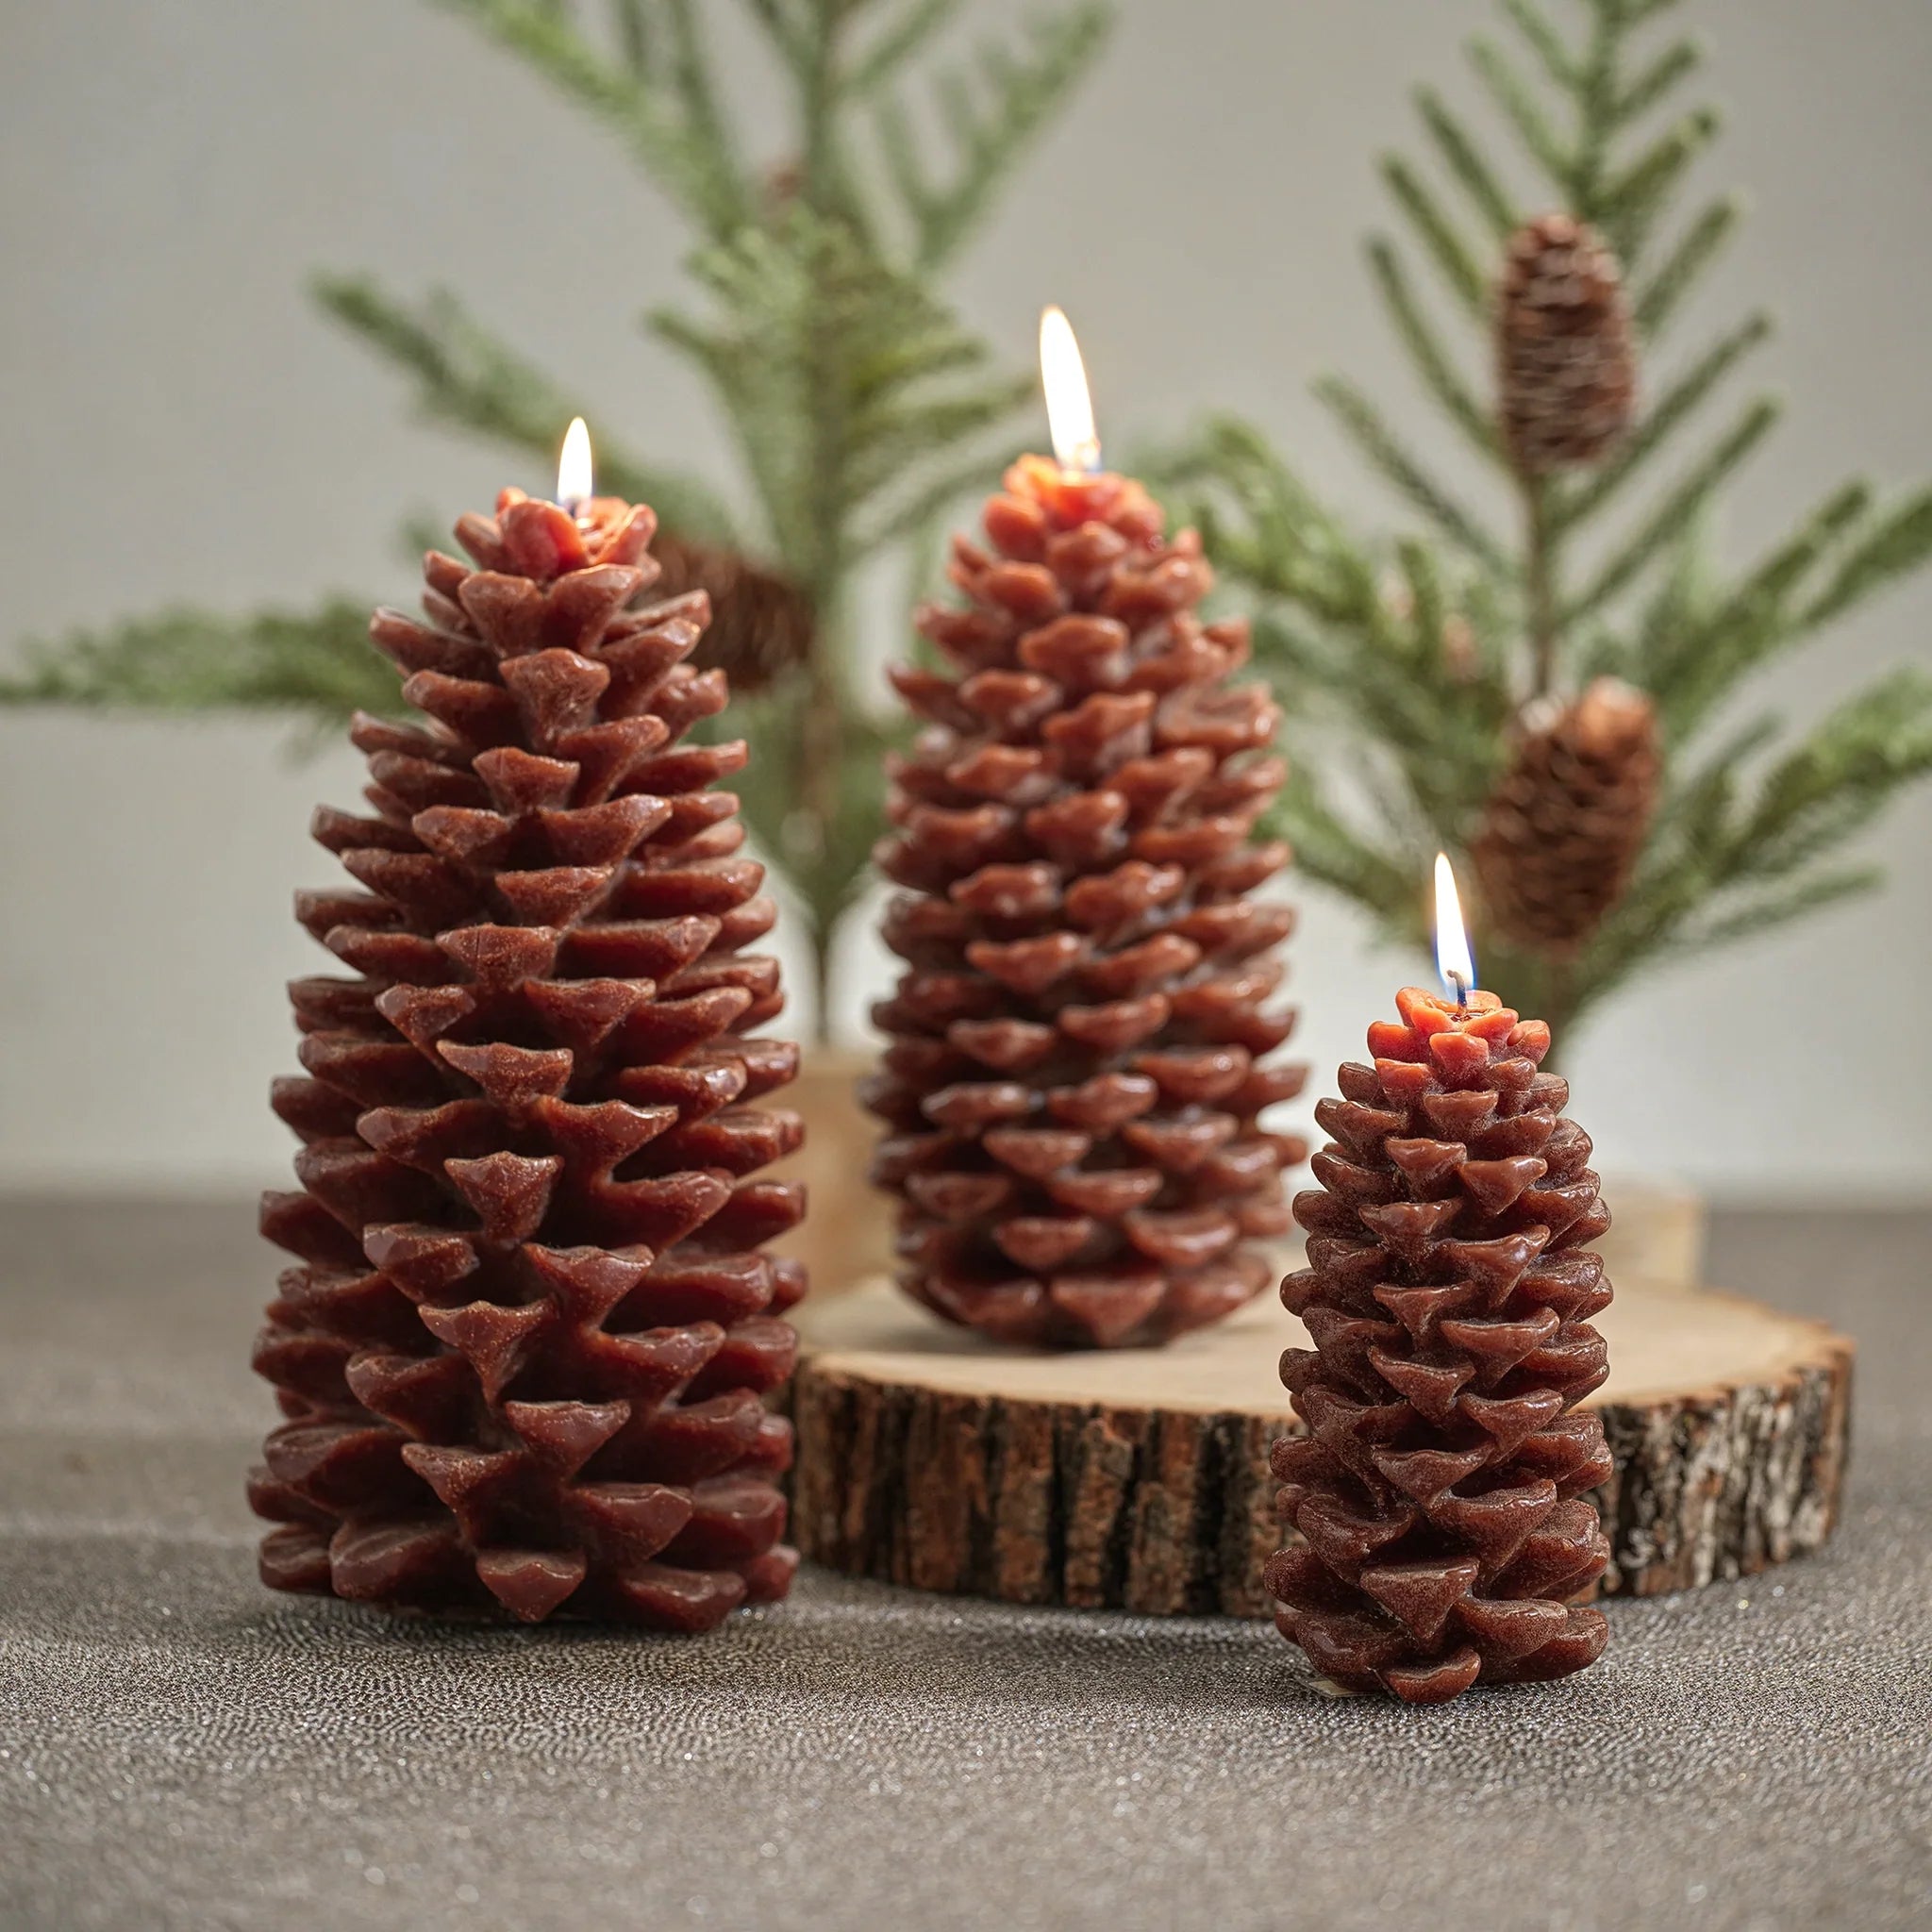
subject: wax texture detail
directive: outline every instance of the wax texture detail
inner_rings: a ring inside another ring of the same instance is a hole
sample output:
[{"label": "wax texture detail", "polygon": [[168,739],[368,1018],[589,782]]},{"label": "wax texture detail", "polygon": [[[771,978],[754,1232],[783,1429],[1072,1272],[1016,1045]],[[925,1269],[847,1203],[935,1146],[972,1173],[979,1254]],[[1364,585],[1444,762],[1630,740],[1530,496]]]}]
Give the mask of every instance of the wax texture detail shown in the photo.
[{"label": "wax texture detail", "polygon": [[919,626],[946,668],[899,669],[894,683],[925,729],[891,772],[891,834],[878,848],[879,868],[899,890],[883,920],[886,942],[907,963],[891,996],[874,1010],[890,1042],[866,1099],[887,1124],[874,1177],[897,1197],[902,1285],[936,1313],[1008,1342],[1075,1347],[1156,1342],[1221,1318],[1268,1284],[1267,1242],[1290,1231],[1280,1175],[1306,1157],[1303,1143],[1259,1125],[1261,1109],[1300,1091],[1305,1069],[1266,1062],[1294,1021],[1275,1001],[1291,909],[1252,896],[1290,858],[1255,829],[1286,773],[1269,750],[1277,712],[1262,686],[1230,681],[1248,656],[1245,625],[1195,615],[1211,579],[1192,532],[1165,535],[1163,512],[1135,481],[1025,458],[985,508],[986,544],[956,540],[950,574],[965,603],[924,609]]},{"label": "wax texture detail", "polygon": [[1270,1559],[1266,1583],[1282,1607],[1276,1623],[1325,1676],[1354,1690],[1385,1690],[1409,1702],[1444,1702],[1476,1683],[1555,1679],[1593,1662],[1607,1641],[1603,1614],[1578,1603],[1606,1568],[1609,1551],[1591,1493],[1612,1472],[1600,1420],[1575,1405],[1606,1377],[1606,1346],[1588,1322],[1611,1300],[1592,1242],[1608,1225],[1584,1130],[1564,1117],[1567,1084],[1541,1069],[1550,1031],[1477,991],[1464,1008],[1411,988],[1397,995],[1401,1021],[1370,1027],[1372,1064],[1341,1068],[1341,1097],[1320,1103],[1316,1119],[1331,1140],[1312,1161],[1321,1189],[1296,1197],[1310,1265],[1282,1283],[1283,1301],[1306,1324],[1315,1347],[1286,1352],[1281,1374],[1307,1433],[1283,1439],[1273,1452],[1283,1520],[1302,1540]]},{"label": "wax texture detail", "polygon": [[789,1374],[796,1341],[780,1314],[804,1290],[803,1271],[760,1250],[803,1213],[801,1191],[758,1172],[799,1141],[796,1116],[757,1103],[794,1076],[796,1048],[753,1036],[782,1006],[776,962],[751,950],[774,919],[721,779],[745,760],[743,743],[682,741],[726,705],[726,679],[686,665],[708,619],[703,594],[632,608],[657,578],[650,510],[595,498],[576,516],[512,491],[456,529],[474,564],[430,553],[422,621],[382,610],[371,625],[423,724],[358,718],[351,736],[369,759],[368,817],[323,809],[313,827],[357,885],[298,895],[298,917],[352,973],[291,984],[305,1074],[275,1083],[275,1109],[301,1139],[296,1190],[264,1197],[262,1230],[296,1259],[282,1274],[254,1357],[285,1413],[250,1484],[253,1507],[272,1523],[260,1566],[270,1586],[433,1612],[592,1617],[692,1632],[787,1590],[796,1557],[782,1541],[791,1429],[761,1399]]}]

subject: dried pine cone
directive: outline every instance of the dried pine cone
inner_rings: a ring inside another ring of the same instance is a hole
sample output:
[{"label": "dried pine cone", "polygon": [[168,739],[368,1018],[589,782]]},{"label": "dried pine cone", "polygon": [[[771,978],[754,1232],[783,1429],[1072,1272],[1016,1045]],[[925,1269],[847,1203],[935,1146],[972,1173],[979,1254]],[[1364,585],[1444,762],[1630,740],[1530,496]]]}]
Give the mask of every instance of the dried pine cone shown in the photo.
[{"label": "dried pine cone", "polygon": [[1525,710],[1508,769],[1486,808],[1471,852],[1488,915],[1498,934],[1521,946],[1570,953],[1586,943],[1629,886],[1656,805],[1662,763],[1653,704],[1647,695],[1618,680],[1595,679],[1573,705],[1546,699]]},{"label": "dried pine cone", "polygon": [[1511,239],[1497,292],[1495,319],[1502,434],[1511,459],[1523,474],[1533,476],[1599,458],[1628,426],[1634,401],[1636,375],[1630,318],[1616,258],[1595,229],[1559,212],[1524,225]]},{"label": "dried pine cone", "polygon": [[880,869],[903,890],[886,915],[885,939],[909,965],[874,1018],[891,1041],[867,1101],[889,1124],[874,1176],[899,1197],[904,1286],[936,1312],[1006,1341],[1077,1347],[1161,1341],[1227,1314],[1273,1277],[1264,1243],[1289,1230],[1279,1174],[1305,1158],[1303,1143],[1258,1128],[1260,1109],[1299,1091],[1305,1070],[1259,1063],[1291,1030],[1292,1012],[1263,1009],[1283,974],[1268,956],[1293,924],[1289,909],[1249,897],[1289,857],[1284,844],[1257,842],[1253,824],[1283,781],[1282,762],[1266,755],[1277,712],[1261,687],[1226,683],[1247,654],[1245,627],[1196,620],[1210,577],[1192,532],[1166,540],[1161,511],[1137,485],[1113,475],[1077,478],[1028,458],[986,508],[990,552],[961,540],[951,571],[968,608],[925,609],[920,627],[962,675],[902,669],[894,682],[927,728],[891,773],[892,834],[878,849]]},{"label": "dried pine cone", "polygon": [[778,1314],[804,1291],[802,1271],[760,1249],[800,1218],[800,1192],[757,1172],[799,1142],[797,1117],[747,1104],[793,1077],[796,1048],[747,1036],[781,1007],[776,962],[749,952],[774,917],[719,778],[744,762],[744,744],[678,745],[685,730],[726,703],[725,678],[684,664],[706,623],[702,594],[631,611],[632,597],[655,579],[651,511],[597,499],[581,520],[509,491],[495,519],[465,517],[457,533],[479,567],[430,553],[425,623],[380,611],[371,628],[426,726],[358,718],[351,736],[370,758],[372,817],[321,810],[314,830],[363,888],[301,894],[300,919],[356,974],[292,983],[306,1076],[276,1083],[275,1108],[302,1139],[297,1191],[264,1197],[263,1232],[300,1259],[284,1273],[254,1356],[288,1419],[269,1438],[250,1499],[274,1523],[260,1564],[269,1585],[418,1609],[595,1616],[678,1631],[709,1627],[738,1605],[784,1595],[796,1559],[781,1542],[790,1430],[760,1399],[788,1374],[796,1342]]},{"label": "dried pine cone", "polygon": [[1371,1026],[1372,1065],[1343,1065],[1341,1099],[1322,1102],[1316,1119],[1333,1138],[1312,1163],[1323,1189],[1297,1196],[1293,1211],[1308,1234],[1307,1269],[1283,1282],[1283,1302],[1305,1322],[1315,1347],[1286,1352],[1281,1374],[1307,1432],[1274,1445],[1283,1517],[1307,1541],[1270,1559],[1266,1583],[1284,1607],[1276,1622],[1326,1675],[1354,1690],[1384,1689],[1409,1702],[1442,1702],[1474,1684],[1561,1677],[1595,1660],[1607,1636],[1601,1612],[1571,1604],[1597,1581],[1609,1554],[1591,1493],[1612,1472],[1600,1418],[1574,1408],[1607,1374],[1606,1346],[1588,1320],[1611,1301],[1601,1260],[1588,1246],[1608,1227],[1583,1129],[1562,1117],[1568,1086],[1540,1069],[1551,1034],[1479,991],[1453,1009],[1441,996],[1411,988],[1397,995],[1402,1023]]},{"label": "dried pine cone", "polygon": [[711,620],[691,658],[694,668],[723,670],[740,697],[755,691],[806,659],[812,648],[814,626],[809,601],[786,576],[730,550],[659,531],[652,549],[661,574],[656,589],[666,598],[702,591],[709,600]]}]

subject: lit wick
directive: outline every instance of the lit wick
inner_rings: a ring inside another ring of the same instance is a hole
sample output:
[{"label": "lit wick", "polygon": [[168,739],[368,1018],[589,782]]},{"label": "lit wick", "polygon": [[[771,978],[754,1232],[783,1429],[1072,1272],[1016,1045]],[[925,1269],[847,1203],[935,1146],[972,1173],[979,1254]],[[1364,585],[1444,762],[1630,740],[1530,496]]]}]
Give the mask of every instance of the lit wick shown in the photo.
[{"label": "lit wick", "polygon": [[1471,948],[1453,870],[1445,854],[1437,854],[1434,870],[1435,900],[1435,944],[1439,972],[1445,987],[1454,993],[1458,1011],[1466,1008],[1469,993],[1474,990],[1476,979]]},{"label": "lit wick", "polygon": [[1040,329],[1040,358],[1053,448],[1063,472],[1071,478],[1096,475],[1103,465],[1087,376],[1077,342],[1064,311],[1053,305],[1042,311]]},{"label": "lit wick", "polygon": [[556,502],[575,519],[591,496],[593,475],[591,441],[585,420],[577,416],[570,425],[559,456]]}]

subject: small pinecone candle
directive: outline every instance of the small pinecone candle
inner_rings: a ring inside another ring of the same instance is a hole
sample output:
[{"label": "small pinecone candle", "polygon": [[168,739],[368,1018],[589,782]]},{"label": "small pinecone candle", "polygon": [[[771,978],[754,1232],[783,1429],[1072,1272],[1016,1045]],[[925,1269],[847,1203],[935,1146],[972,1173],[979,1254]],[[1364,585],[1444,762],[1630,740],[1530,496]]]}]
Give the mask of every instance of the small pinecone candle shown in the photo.
[{"label": "small pinecone candle", "polygon": [[1641,852],[1657,802],[1662,762],[1654,707],[1648,695],[1616,679],[1601,676],[1572,704],[1547,699],[1525,709],[1507,770],[1486,808],[1471,851],[1486,911],[1496,931],[1519,946],[1569,955],[1587,942],[1626,891]]},{"label": "small pinecone candle", "polygon": [[790,1373],[795,1336],[778,1315],[805,1288],[800,1271],[760,1248],[801,1216],[799,1191],[757,1174],[801,1139],[796,1116],[751,1104],[793,1077],[796,1048],[747,1036],[781,1007],[776,963],[749,951],[774,917],[720,779],[745,759],[744,744],[680,744],[687,728],[725,706],[726,679],[685,666],[707,620],[703,595],[630,609],[656,575],[650,510],[595,498],[576,516],[512,490],[456,532],[476,567],[430,553],[425,623],[379,611],[371,627],[426,725],[358,718],[351,737],[369,757],[371,817],[322,809],[313,829],[362,888],[300,894],[299,918],[355,974],[292,984],[306,1076],[277,1082],[274,1106],[301,1139],[297,1191],[264,1197],[263,1232],[292,1256],[254,1355],[285,1412],[251,1486],[254,1507],[275,1524],[260,1560],[270,1586],[421,1610],[598,1617],[689,1632],[787,1590],[796,1557],[781,1541],[790,1429],[760,1399]]},{"label": "small pinecone candle", "polygon": [[1520,472],[1532,477],[1597,459],[1624,434],[1633,410],[1636,377],[1631,325],[1617,259],[1596,229],[1558,212],[1525,224],[1510,239],[1497,293],[1495,314],[1501,423],[1505,445]]},{"label": "small pinecone candle", "polygon": [[1058,1347],[1160,1341],[1223,1316],[1262,1289],[1273,1274],[1264,1244],[1289,1231],[1280,1174],[1305,1158],[1303,1143],[1257,1125],[1262,1108],[1300,1091],[1304,1069],[1262,1063],[1291,1029],[1293,1012],[1269,1007],[1284,970],[1270,955],[1293,924],[1290,909],[1251,896],[1290,855],[1253,831],[1285,773],[1268,751],[1277,711],[1260,686],[1227,682],[1247,654],[1245,626],[1196,618],[1210,577],[1193,532],[1165,537],[1163,513],[1137,483],[1113,475],[1073,476],[1042,458],[1025,458],[985,508],[989,549],[957,541],[950,573],[967,606],[923,610],[920,628],[957,671],[899,670],[895,684],[927,728],[893,769],[881,869],[899,888],[883,932],[908,968],[874,1017],[891,1041],[867,1101],[888,1124],[874,1177],[899,1198],[903,1286],[930,1309],[1003,1341]]},{"label": "small pinecone candle", "polygon": [[1612,1470],[1599,1417],[1574,1408],[1607,1374],[1606,1346],[1588,1320],[1611,1300],[1592,1242],[1608,1227],[1585,1132],[1563,1116],[1568,1086],[1541,1068],[1550,1030],[1474,991],[1464,1007],[1410,988],[1397,995],[1400,1022],[1371,1025],[1372,1064],[1341,1068],[1341,1098],[1320,1103],[1316,1121],[1333,1138],[1312,1162],[1323,1190],[1298,1195],[1293,1211],[1307,1233],[1307,1268],[1283,1282],[1282,1300],[1306,1324],[1316,1347],[1286,1351],[1281,1374],[1307,1431],[1274,1445],[1282,1517],[1306,1541],[1271,1558],[1266,1583],[1283,1607],[1276,1623],[1327,1677],[1352,1690],[1384,1690],[1410,1702],[1443,1702],[1474,1684],[1561,1677],[1594,1661],[1607,1636],[1601,1612],[1573,1603],[1602,1574],[1609,1552],[1591,1493]]}]

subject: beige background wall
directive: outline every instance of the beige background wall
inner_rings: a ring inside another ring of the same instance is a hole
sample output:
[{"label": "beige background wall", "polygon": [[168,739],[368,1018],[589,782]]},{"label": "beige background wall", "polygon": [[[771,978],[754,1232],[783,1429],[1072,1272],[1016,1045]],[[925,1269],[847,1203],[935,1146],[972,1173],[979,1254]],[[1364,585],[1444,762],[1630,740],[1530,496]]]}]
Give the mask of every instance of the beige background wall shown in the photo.
[{"label": "beige background wall", "polygon": [[[302,291],[312,266],[370,266],[408,291],[446,279],[513,341],[596,397],[630,442],[724,472],[722,442],[691,379],[631,321],[679,288],[676,225],[605,142],[451,19],[414,0],[64,0],[55,7],[0,4],[0,387],[9,492],[0,525],[0,642],[179,601],[297,603],[328,587],[397,596],[408,587],[390,538],[401,512],[484,505],[501,481],[543,482],[407,420],[397,381],[315,316]],[[1223,403],[1257,415],[1365,514],[1379,503],[1306,394],[1307,376],[1338,361],[1384,391],[1402,379],[1358,267],[1358,234],[1381,214],[1370,157],[1408,131],[1407,87],[1429,75],[1469,97],[1455,45],[1486,9],[1466,0],[1125,0],[1115,49],[958,282],[965,310],[1017,358],[1027,353],[1038,303],[1058,298],[1076,318],[1114,445]],[[328,876],[303,832],[314,798],[353,799],[355,766],[342,754],[294,765],[274,726],[0,716],[0,1187],[252,1184],[284,1158],[262,1090],[291,1059],[280,982],[318,961],[286,915],[290,887]],[[1757,213],[1701,310],[1710,327],[1757,297],[1775,300],[1784,327],[1764,366],[1794,393],[1791,422],[1736,497],[1732,546],[1762,541],[1843,472],[1864,465],[1895,483],[1932,469],[1932,264],[1924,212],[1932,201],[1932,11],[1919,0],[1709,0],[1690,8],[1719,43],[1715,78],[1734,128],[1703,180],[1748,184]],[[1932,799],[1922,795],[1872,842],[1896,875],[1891,892],[1749,950],[1664,974],[1606,1016],[1574,1067],[1582,1113],[1613,1165],[1680,1171],[1736,1193],[1899,1192],[1931,1185]],[[1412,967],[1366,953],[1353,917],[1309,893],[1295,961],[1310,1056],[1332,1064]],[[1771,680],[1774,698],[1801,716],[1903,656],[1927,662],[1932,585],[1921,585]],[[854,1018],[879,962],[859,935],[844,979]]]}]

